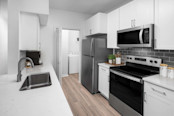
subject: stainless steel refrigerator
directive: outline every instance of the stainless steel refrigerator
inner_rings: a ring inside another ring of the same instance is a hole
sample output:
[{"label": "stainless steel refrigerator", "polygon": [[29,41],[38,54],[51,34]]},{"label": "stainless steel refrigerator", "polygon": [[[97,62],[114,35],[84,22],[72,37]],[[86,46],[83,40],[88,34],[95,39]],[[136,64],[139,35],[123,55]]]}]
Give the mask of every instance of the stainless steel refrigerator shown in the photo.
[{"label": "stainless steel refrigerator", "polygon": [[81,78],[81,82],[84,87],[91,93],[93,94],[98,92],[98,63],[102,62],[106,62],[108,54],[112,54],[112,50],[111,49],[107,49],[107,41],[106,36],[100,36],[102,37],[98,37],[90,38],[82,40],[82,70],[81,74],[82,74]]}]

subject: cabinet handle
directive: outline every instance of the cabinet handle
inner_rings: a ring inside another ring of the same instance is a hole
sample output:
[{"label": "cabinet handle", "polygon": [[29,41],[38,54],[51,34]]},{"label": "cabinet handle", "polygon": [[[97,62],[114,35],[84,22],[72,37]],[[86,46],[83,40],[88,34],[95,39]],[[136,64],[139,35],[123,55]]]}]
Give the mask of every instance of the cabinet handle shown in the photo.
[{"label": "cabinet handle", "polygon": [[131,20],[131,27],[133,27],[133,20]]},{"label": "cabinet handle", "polygon": [[166,93],[164,92],[162,92],[153,88],[152,89],[153,91],[166,96]]},{"label": "cabinet handle", "polygon": [[157,48],[157,39],[154,39],[154,48]]},{"label": "cabinet handle", "polygon": [[144,102],[147,102],[146,93],[145,91],[144,94]]},{"label": "cabinet handle", "polygon": [[135,28],[135,24],[136,20],[134,18],[134,26]]}]

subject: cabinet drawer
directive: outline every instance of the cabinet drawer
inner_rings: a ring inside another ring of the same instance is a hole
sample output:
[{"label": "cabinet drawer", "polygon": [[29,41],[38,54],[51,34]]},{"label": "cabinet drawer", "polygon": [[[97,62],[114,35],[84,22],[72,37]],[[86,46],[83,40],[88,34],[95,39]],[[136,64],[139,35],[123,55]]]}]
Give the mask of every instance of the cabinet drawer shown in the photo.
[{"label": "cabinet drawer", "polygon": [[108,68],[103,67],[99,66],[99,71],[107,75],[108,76],[109,76],[109,72],[110,72]]},{"label": "cabinet drawer", "polygon": [[145,85],[144,90],[146,93],[146,94],[153,95],[160,97],[167,100],[172,101],[174,102],[174,92],[159,86],[145,82],[144,87]]}]

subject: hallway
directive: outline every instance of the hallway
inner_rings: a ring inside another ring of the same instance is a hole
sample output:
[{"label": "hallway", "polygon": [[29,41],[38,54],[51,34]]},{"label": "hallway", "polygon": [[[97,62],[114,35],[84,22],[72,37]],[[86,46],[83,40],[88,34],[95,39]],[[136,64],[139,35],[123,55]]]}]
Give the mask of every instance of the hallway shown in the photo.
[{"label": "hallway", "polygon": [[70,106],[74,116],[120,116],[118,112],[117,112],[111,107],[106,99],[98,93],[98,94],[93,95],[88,92],[78,81],[78,74],[74,74],[72,75],[67,76],[69,77],[64,77],[62,80],[62,87],[69,104],[70,104]]}]

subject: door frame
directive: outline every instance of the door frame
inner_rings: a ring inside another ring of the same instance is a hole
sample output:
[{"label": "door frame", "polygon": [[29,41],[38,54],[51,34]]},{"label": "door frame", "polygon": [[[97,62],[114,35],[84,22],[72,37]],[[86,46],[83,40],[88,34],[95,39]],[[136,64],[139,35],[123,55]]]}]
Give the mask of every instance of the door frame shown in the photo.
[{"label": "door frame", "polygon": [[54,29],[56,33],[55,38],[56,38],[55,41],[55,50],[56,48],[55,53],[55,61],[56,65],[55,67],[56,73],[58,77],[60,83],[62,86],[62,72],[61,74],[62,70],[62,61],[61,63],[62,59],[62,30],[74,30],[79,31],[79,39],[80,45],[79,50],[80,48],[79,59],[80,57],[79,64],[79,75],[78,79],[79,77],[79,81],[81,84],[81,77],[80,79],[81,75],[80,77],[81,73],[81,50],[82,42],[81,33],[80,35],[81,30],[80,29],[70,28],[65,28],[56,26],[55,28],[54,26]]}]

